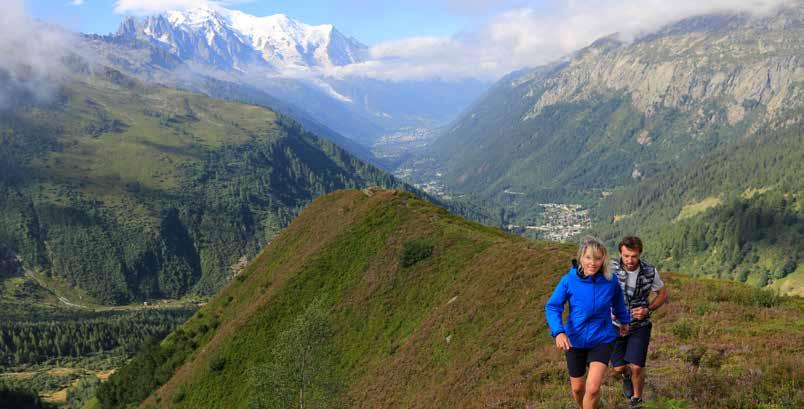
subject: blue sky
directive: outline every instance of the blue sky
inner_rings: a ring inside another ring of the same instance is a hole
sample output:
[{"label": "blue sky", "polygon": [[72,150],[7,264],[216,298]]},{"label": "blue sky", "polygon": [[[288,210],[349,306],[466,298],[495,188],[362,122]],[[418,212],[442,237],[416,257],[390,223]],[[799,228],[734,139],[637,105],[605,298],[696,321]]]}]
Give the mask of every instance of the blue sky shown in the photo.
[{"label": "blue sky", "polygon": [[[228,3],[226,7],[240,10],[250,14],[260,16],[283,13],[309,24],[333,24],[342,32],[370,45],[385,41],[417,36],[450,36],[476,25],[481,24],[491,15],[518,3],[509,1],[470,1],[463,6],[457,1],[427,1],[423,0],[393,1],[350,0],[335,1],[329,0],[263,1],[255,0]],[[26,0],[28,11],[35,17],[64,26],[72,30],[87,33],[107,34],[116,30],[124,15],[115,12],[116,0],[83,0],[79,6],[71,4],[74,0]]]},{"label": "blue sky", "polygon": [[369,60],[339,68],[330,75],[363,75],[380,79],[467,78],[496,79],[514,70],[542,65],[557,61],[600,38],[617,33],[625,42],[650,33],[667,24],[691,16],[712,13],[735,12],[770,13],[790,0],[470,0],[224,0],[11,0],[10,4],[24,1],[29,13],[35,17],[79,32],[104,34],[115,31],[125,14],[151,14],[178,7],[196,5],[200,2],[212,2],[258,16],[282,13],[308,24],[333,24],[342,32],[370,46]]}]

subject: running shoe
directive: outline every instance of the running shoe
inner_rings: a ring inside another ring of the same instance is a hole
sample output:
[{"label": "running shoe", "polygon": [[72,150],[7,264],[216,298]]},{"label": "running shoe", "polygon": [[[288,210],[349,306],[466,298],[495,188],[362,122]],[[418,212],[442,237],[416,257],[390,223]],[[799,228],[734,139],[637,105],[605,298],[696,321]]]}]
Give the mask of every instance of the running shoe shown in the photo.
[{"label": "running shoe", "polygon": [[626,399],[631,399],[633,395],[633,386],[631,376],[630,374],[624,374],[622,375],[623,383],[623,394]]}]

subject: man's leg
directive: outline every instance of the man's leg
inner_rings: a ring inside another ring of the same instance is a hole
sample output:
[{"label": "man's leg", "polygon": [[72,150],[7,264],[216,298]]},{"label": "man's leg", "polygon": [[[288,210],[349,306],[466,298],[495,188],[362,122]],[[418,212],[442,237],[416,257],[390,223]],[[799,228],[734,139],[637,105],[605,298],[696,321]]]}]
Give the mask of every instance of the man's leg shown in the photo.
[{"label": "man's leg", "polygon": [[595,409],[600,399],[600,388],[608,365],[601,362],[590,362],[586,381],[585,390],[582,407],[584,409]]},{"label": "man's leg", "polygon": [[634,364],[628,364],[629,368],[631,372],[631,377],[633,385],[633,398],[641,398],[645,382],[645,368]]},{"label": "man's leg", "polygon": [[617,337],[614,343],[611,358],[611,364],[615,373],[619,374],[623,384],[623,394],[627,400],[633,396],[633,388],[631,381],[630,371],[625,360],[625,356],[628,342],[628,336],[624,337]]},{"label": "man's leg", "polygon": [[586,381],[584,377],[570,377],[570,380],[573,397],[580,407],[583,408],[583,402],[585,390],[585,383]]},{"label": "man's leg", "polygon": [[633,386],[633,398],[642,398],[644,390],[646,373],[645,369],[650,338],[652,328],[652,324],[647,325],[638,329],[629,336],[627,350],[624,357],[629,369]]}]

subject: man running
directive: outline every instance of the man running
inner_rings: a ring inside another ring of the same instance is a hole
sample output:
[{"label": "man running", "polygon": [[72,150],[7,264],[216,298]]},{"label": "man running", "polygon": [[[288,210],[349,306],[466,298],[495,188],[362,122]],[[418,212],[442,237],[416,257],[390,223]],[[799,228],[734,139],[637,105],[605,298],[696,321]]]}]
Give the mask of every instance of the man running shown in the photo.
[{"label": "man running", "polygon": [[[611,269],[618,277],[625,299],[625,303],[631,314],[632,319],[628,335],[615,340],[611,361],[614,371],[623,377],[623,392],[626,398],[630,399],[632,408],[641,407],[645,380],[645,367],[652,326],[650,318],[651,313],[663,305],[667,298],[667,292],[656,268],[640,259],[643,249],[641,238],[634,236],[626,236],[618,245],[620,256],[619,260],[613,261]],[[656,297],[651,301],[648,300],[651,293],[656,293]]]}]

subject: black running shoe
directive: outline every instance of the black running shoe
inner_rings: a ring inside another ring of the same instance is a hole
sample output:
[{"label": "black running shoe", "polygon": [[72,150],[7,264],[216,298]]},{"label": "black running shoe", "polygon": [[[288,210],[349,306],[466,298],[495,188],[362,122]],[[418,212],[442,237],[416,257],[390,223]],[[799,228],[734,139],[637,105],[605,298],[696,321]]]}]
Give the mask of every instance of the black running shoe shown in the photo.
[{"label": "black running shoe", "polygon": [[630,403],[630,407],[631,409],[638,408],[644,408],[642,398],[632,397]]},{"label": "black running shoe", "polygon": [[625,374],[622,375],[623,383],[623,394],[626,399],[631,399],[633,395],[633,386],[631,376],[630,374],[627,375]]}]

